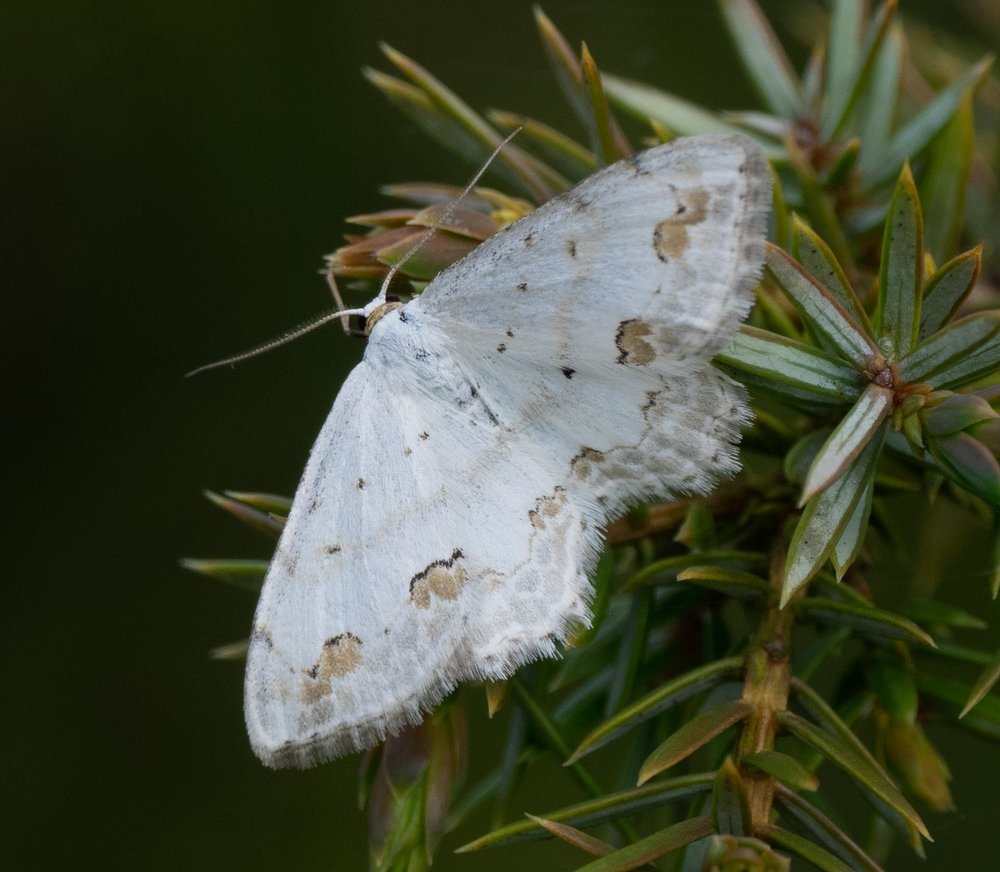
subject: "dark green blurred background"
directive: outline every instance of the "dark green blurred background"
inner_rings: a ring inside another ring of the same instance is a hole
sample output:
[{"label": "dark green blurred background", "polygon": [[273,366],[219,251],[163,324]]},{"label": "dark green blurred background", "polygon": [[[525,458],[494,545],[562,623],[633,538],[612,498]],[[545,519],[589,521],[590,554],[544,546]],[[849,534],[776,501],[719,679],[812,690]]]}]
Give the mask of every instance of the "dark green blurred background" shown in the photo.
[{"label": "dark green blurred background", "polygon": [[[355,802],[356,759],[301,773],[267,771],[252,757],[243,731],[241,666],[208,660],[208,649],[246,636],[253,598],[181,571],[180,556],[267,556],[269,544],[211,507],[200,495],[203,487],[291,492],[340,381],[364,348],[330,328],[249,364],[184,380],[185,370],[254,345],[328,306],[320,258],[339,243],[343,216],[386,205],[376,189],[385,182],[424,179],[464,183],[472,170],[427,141],[359,76],[362,64],[383,65],[376,44],[382,39],[423,62],[473,104],[525,111],[574,130],[547,70],[527,2],[53,2],[5,2],[0,10],[2,162],[0,198],[5,210],[0,418],[6,488],[2,682],[3,767],[0,866],[4,869],[363,869],[365,862],[364,820]],[[656,83],[717,108],[754,105],[709,1],[629,2],[549,0],[544,8],[573,42],[585,37],[603,68]],[[996,820],[1000,755],[981,741],[938,732],[955,767],[958,814],[929,819],[936,837],[927,870],[989,868],[981,857],[1000,848]],[[435,869],[570,867],[566,850],[538,844],[464,859],[442,851]],[[554,762],[534,784],[535,809],[579,798]],[[903,8],[974,36],[946,1],[910,2]],[[477,754],[485,758],[504,736],[502,720],[476,729]],[[446,842],[446,850],[477,834],[481,821]],[[777,19],[784,3],[762,5]]]}]

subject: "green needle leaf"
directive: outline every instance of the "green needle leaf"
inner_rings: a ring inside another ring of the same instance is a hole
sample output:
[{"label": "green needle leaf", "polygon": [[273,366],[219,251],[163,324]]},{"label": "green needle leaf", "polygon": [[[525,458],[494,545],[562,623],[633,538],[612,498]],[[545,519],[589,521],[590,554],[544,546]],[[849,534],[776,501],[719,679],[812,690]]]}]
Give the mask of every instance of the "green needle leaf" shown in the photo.
[{"label": "green needle leaf", "polygon": [[561,90],[577,116],[583,123],[587,123],[588,108],[582,86],[583,77],[578,60],[566,39],[540,7],[536,6],[534,10],[535,22],[542,40],[542,44]]},{"label": "green needle leaf", "polygon": [[180,562],[184,568],[200,574],[219,579],[240,588],[256,593],[260,592],[269,565],[268,561],[250,560],[211,560],[185,559]]},{"label": "green needle leaf", "polygon": [[887,778],[882,770],[872,765],[838,737],[818,727],[789,711],[776,713],[779,721],[788,731],[817,751],[840,768],[853,779],[863,785],[888,806],[918,829],[921,835],[930,840],[930,836],[921,818],[894,784]]},{"label": "green needle leaf", "polygon": [[567,761],[567,765],[572,763],[639,725],[687,699],[719,684],[726,679],[738,676],[743,666],[743,657],[731,657],[699,667],[661,685],[603,723],[585,737]]},{"label": "green needle leaf", "polygon": [[897,655],[881,652],[870,658],[865,668],[865,673],[883,708],[906,723],[913,723],[917,717],[919,702],[919,697],[913,672]]},{"label": "green needle leaf", "polygon": [[856,754],[867,760],[869,764],[879,769],[886,779],[888,776],[862,742],[843,719],[812,686],[794,675],[790,681],[790,688],[799,702],[813,720],[829,732],[836,734],[842,741],[850,746]]},{"label": "green needle leaf", "polygon": [[976,681],[962,710],[958,717],[964,718],[992,689],[1000,678],[1000,650],[991,662],[985,669]]},{"label": "green needle leaf", "polygon": [[825,101],[821,115],[821,129],[824,137],[829,138],[835,133],[848,104],[854,83],[858,76],[861,34],[864,22],[865,0],[840,0],[834,4],[831,15],[826,62]]},{"label": "green needle leaf", "polygon": [[653,592],[648,588],[638,588],[630,593],[631,605],[627,623],[620,637],[619,648],[605,702],[605,715],[609,716],[618,710],[624,700],[628,700],[631,696],[638,672],[643,663],[646,652]]},{"label": "green needle leaf", "polygon": [[934,457],[949,476],[966,489],[995,506],[1000,506],[1000,464],[992,453],[984,444],[965,432],[928,440],[928,447]]},{"label": "green needle leaf", "polygon": [[991,370],[991,361],[1000,360],[998,354],[997,335],[1000,330],[1000,312],[993,310],[968,316],[935,333],[928,339],[899,361],[899,372],[906,381],[913,383],[926,381],[941,389],[968,381]]},{"label": "green needle leaf", "polygon": [[526,816],[555,837],[594,856],[601,857],[613,852],[616,848],[606,841],[599,839],[568,825],[527,814]]},{"label": "green needle leaf", "polygon": [[249,646],[249,640],[245,639],[237,642],[227,644],[215,647],[209,652],[209,656],[213,659],[218,660],[245,660]]},{"label": "green needle leaf", "polygon": [[870,171],[866,180],[866,188],[870,190],[888,182],[906,160],[911,159],[921,152],[938,132],[947,124],[967,94],[974,92],[985,79],[993,62],[992,57],[986,57],[959,76],[916,115],[897,131],[888,145],[871,158],[866,164]]},{"label": "green needle leaf", "polygon": [[639,773],[638,784],[642,785],[651,778],[689,756],[729,727],[748,717],[753,710],[753,705],[740,699],[719,705],[697,716],[683,726],[657,748],[643,763]]},{"label": "green needle leaf", "polygon": [[806,584],[821,567],[847,528],[875,473],[876,462],[880,454],[886,430],[883,424],[848,469],[831,485],[808,502],[793,534],[786,561],[781,603],[783,607],[794,592]]},{"label": "green needle leaf", "polygon": [[[585,827],[630,815],[671,802],[685,802],[709,792],[714,784],[715,772],[696,774],[660,781],[637,788],[632,788],[548,812],[542,815],[546,820],[567,823],[577,827]],[[530,820],[525,820],[503,826],[457,849],[456,854],[517,842],[543,838],[546,834],[539,825]]]},{"label": "green needle leaf", "polygon": [[203,494],[217,506],[252,527],[269,535],[276,536],[280,533],[284,526],[284,518],[280,517],[269,511],[262,510],[227,495],[225,496],[206,490]]},{"label": "green needle leaf", "polygon": [[[444,115],[424,91],[406,82],[377,70],[366,68],[363,72],[368,81],[378,90],[398,109],[415,123],[432,139],[470,163],[481,165],[490,152],[479,139],[454,120]],[[492,169],[509,184],[515,185],[524,190],[515,175],[502,162],[496,162]]]},{"label": "green needle leaf", "polygon": [[885,150],[890,138],[895,117],[899,91],[900,75],[905,53],[905,40],[900,23],[895,20],[890,26],[874,60],[870,82],[862,95],[859,125],[859,139],[862,144],[860,163],[862,178],[867,179],[873,171],[882,169],[878,164],[878,158]]},{"label": "green needle leaf", "polygon": [[925,433],[934,438],[968,430],[978,424],[988,421],[995,421],[999,418],[991,405],[982,397],[976,394],[952,394],[939,403],[924,409],[922,413]]},{"label": "green needle leaf", "polygon": [[825,46],[822,41],[818,41],[813,47],[808,60],[803,71],[801,89],[803,105],[807,107],[815,114],[815,108],[818,104],[825,71]]},{"label": "green needle leaf", "polygon": [[820,449],[830,436],[832,430],[824,427],[810,432],[798,439],[786,452],[783,464],[784,477],[791,483],[800,485],[804,482],[809,468]]},{"label": "green needle leaf", "polygon": [[995,601],[1000,593],[1000,513],[994,513],[993,529],[992,534],[994,540],[992,549],[991,560],[991,567],[989,585],[991,596]]},{"label": "green needle leaf", "polygon": [[579,181],[597,170],[597,161],[593,153],[567,136],[540,121],[526,116],[499,110],[490,110],[487,114],[488,119],[506,135],[520,127],[522,131],[520,135],[522,142],[529,143],[534,151],[540,154],[544,160],[574,182]]},{"label": "green needle leaf", "polygon": [[874,485],[874,476],[869,481],[862,495],[830,556],[835,570],[838,582],[842,580],[847,571],[857,558],[861,551],[866,537],[873,499]]},{"label": "green needle leaf", "polygon": [[[605,73],[602,76],[606,95],[617,107],[643,122],[653,120],[666,127],[678,135],[693,135],[703,133],[742,133],[741,129],[694,104],[646,84]],[[766,156],[770,158],[782,155],[783,151],[771,142],[769,150],[765,149]]]},{"label": "green needle leaf", "polygon": [[[968,702],[972,695],[972,689],[967,684],[952,679],[926,674],[917,673],[918,686],[922,694],[943,702],[957,714],[966,708]],[[960,722],[962,726],[995,740],[1000,738],[1000,698],[987,694],[972,708],[968,710]]]},{"label": "green needle leaf", "polygon": [[752,830],[752,819],[743,779],[738,768],[731,757],[727,757],[717,772],[712,797],[712,819],[715,833],[739,836],[749,835]]},{"label": "green needle leaf", "polygon": [[939,263],[952,256],[956,250],[960,233],[967,219],[964,208],[966,191],[972,166],[975,135],[972,94],[966,93],[956,111],[932,142],[928,154],[928,162],[922,174],[920,186],[921,198],[927,218],[925,245]]},{"label": "green needle leaf", "polygon": [[846,627],[824,630],[800,652],[793,655],[793,666],[795,675],[802,681],[808,680],[825,661],[829,657],[839,653],[843,644],[850,636],[850,630]]},{"label": "green needle leaf", "polygon": [[759,829],[759,835],[799,856],[823,872],[855,872],[852,866],[846,864],[828,851],[805,838],[797,835],[773,824],[764,824]]},{"label": "green needle leaf", "polygon": [[959,607],[933,600],[914,600],[899,606],[899,612],[910,619],[920,624],[958,629],[970,629],[983,630],[989,626],[988,622],[977,616]]},{"label": "green needle leaf", "polygon": [[621,872],[638,868],[658,858],[707,836],[713,832],[711,817],[703,816],[675,824],[582,867],[576,872]]},{"label": "green needle leaf", "polygon": [[793,790],[800,791],[815,791],[819,786],[819,779],[805,768],[799,761],[789,755],[773,750],[767,750],[751,754],[743,758],[744,764],[753,766],[778,780]]},{"label": "green needle leaf", "polygon": [[893,391],[870,382],[855,404],[838,425],[817,454],[807,474],[799,504],[800,506],[825,489],[844,473],[864,449],[891,412],[893,401]]},{"label": "green needle leaf", "polygon": [[692,567],[681,572],[677,577],[678,582],[690,582],[725,594],[736,598],[751,599],[766,599],[770,589],[768,581],[750,573],[723,567],[706,567]]},{"label": "green needle leaf", "polygon": [[909,165],[905,164],[887,213],[884,231],[878,294],[874,323],[880,338],[880,347],[894,359],[904,355],[913,347],[919,331],[923,260],[923,224],[919,197]]},{"label": "green needle leaf", "polygon": [[[964,357],[958,357],[936,371],[931,379],[935,387],[942,389],[955,389],[984,377],[995,374],[1000,367],[1000,331],[994,333],[974,348],[970,349]],[[985,316],[990,313],[980,313]]]},{"label": "green needle leaf", "polygon": [[858,46],[866,3],[856,0],[846,0],[835,5],[832,40],[838,40],[846,46],[842,52],[831,41],[831,61],[843,55],[843,61],[836,70],[831,70],[827,88],[827,99],[821,119],[821,128],[826,139],[833,139],[842,133],[856,105],[870,84],[872,74],[888,31],[896,12],[897,0],[886,0],[867,29],[863,45]]},{"label": "green needle leaf", "polygon": [[[432,135],[448,147],[454,145],[449,138],[457,133],[467,141],[479,142],[480,155],[476,161],[481,164],[502,140],[500,134],[453,92],[416,62],[386,44],[381,45],[384,54],[430,101],[432,114],[438,115],[438,123],[410,114]],[[537,202],[545,202],[557,192],[569,187],[568,182],[511,142],[499,153],[495,162],[497,169],[506,168],[517,183]]]},{"label": "green needle leaf", "polygon": [[677,574],[687,568],[704,565],[737,567],[762,565],[766,562],[760,552],[744,551],[715,550],[681,554],[655,561],[647,565],[630,577],[623,587],[623,591],[629,591],[640,585],[658,585],[676,581]]},{"label": "green needle leaf", "polygon": [[[558,756],[564,759],[569,756],[569,746],[556,723],[527,690],[518,678],[510,678],[509,685],[515,692],[528,717]],[[600,796],[605,792],[586,767],[576,761],[569,767],[583,787],[594,796]]]},{"label": "green needle leaf", "polygon": [[267,513],[285,516],[290,512],[292,500],[287,497],[269,493],[243,492],[228,490],[224,492],[225,496]]},{"label": "green needle leaf", "polygon": [[823,287],[785,252],[769,243],[766,247],[765,262],[774,279],[814,329],[831,343],[845,359],[859,367],[878,354],[878,349],[855,319],[851,317],[830,292]]},{"label": "green needle leaf", "polygon": [[798,604],[799,613],[832,626],[845,626],[860,634],[877,639],[900,640],[934,647],[934,642],[932,637],[911,621],[892,612],[874,607],[822,598],[808,597]]},{"label": "green needle leaf", "polygon": [[[594,85],[585,85],[585,71],[564,36],[537,5],[534,11],[536,24],[547,56],[559,86],[577,117],[587,130],[594,132],[594,103],[588,89]],[[633,152],[627,139],[614,117],[607,114],[607,128],[612,146],[610,153],[624,156]]]},{"label": "green needle leaf", "polygon": [[767,384],[771,390],[779,394],[788,393],[797,398],[814,395],[821,401],[853,402],[857,397],[863,382],[859,371],[836,357],[813,346],[749,325],[742,325],[731,341],[715,358],[716,362],[740,373],[748,372],[760,377],[759,383]]},{"label": "green needle leaf", "polygon": [[855,270],[853,264],[850,245],[842,223],[832,200],[832,194],[824,183],[818,176],[809,156],[803,149],[791,133],[784,140],[787,160],[791,162],[791,167],[794,172],[804,210],[820,236],[824,238],[840,263],[852,274]]},{"label": "green needle leaf", "polygon": [[779,784],[776,788],[776,802],[782,810],[792,818],[814,838],[853,867],[864,872],[884,872],[880,866],[858,845],[831,820],[806,799]]},{"label": "green needle leaf", "polygon": [[982,262],[982,245],[954,257],[935,271],[927,281],[923,296],[919,337],[921,343],[942,328],[952,317],[973,288],[979,275]]},{"label": "green needle leaf", "polygon": [[587,96],[589,128],[591,132],[593,150],[600,158],[601,166],[608,165],[630,153],[630,149],[624,153],[619,151],[616,145],[611,114],[603,88],[599,69],[585,42],[581,54],[581,67],[584,91]]},{"label": "green needle leaf", "polygon": [[720,7],[734,45],[751,80],[766,107],[775,114],[787,119],[796,120],[802,110],[799,88],[793,68],[779,41],[760,8],[754,0],[721,0]]},{"label": "green needle leaf", "polygon": [[869,328],[868,315],[856,294],[842,267],[827,244],[796,214],[793,219],[795,256],[806,272],[814,277],[860,325]]}]

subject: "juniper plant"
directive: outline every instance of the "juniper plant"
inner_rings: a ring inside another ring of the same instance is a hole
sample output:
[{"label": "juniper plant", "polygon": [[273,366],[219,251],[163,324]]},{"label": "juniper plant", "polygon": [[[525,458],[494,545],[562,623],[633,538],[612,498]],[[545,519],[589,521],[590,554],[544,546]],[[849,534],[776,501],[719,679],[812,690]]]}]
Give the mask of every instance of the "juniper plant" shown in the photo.
[{"label": "juniper plant", "polygon": [[[577,54],[542,11],[535,18],[555,76],[585,131],[582,143],[535,119],[497,110],[481,116],[418,64],[386,45],[385,56],[400,76],[367,70],[370,82],[432,137],[477,165],[518,125],[524,133],[495,163],[496,190],[480,185],[396,279],[411,294],[482,240],[593,171],[637,148],[610,107],[644,126],[652,139],[731,129],[756,138],[772,163],[776,208],[756,310],[715,362],[752,389],[757,421],[744,439],[742,475],[703,499],[637,507],[610,528],[595,579],[594,627],[580,633],[561,661],[540,663],[485,691],[489,707],[509,712],[508,740],[487,779],[468,785],[462,698],[364,758],[361,794],[369,809],[372,869],[424,870],[441,838],[482,805],[493,804],[497,826],[457,850],[471,852],[526,839],[557,837],[582,851],[588,872],[632,869],[660,858],[671,868],[722,870],[785,870],[795,856],[826,872],[880,869],[895,838],[919,855],[929,832],[913,803],[938,811],[952,809],[948,768],[922,728],[928,717],[954,720],[968,731],[1000,739],[1000,700],[988,693],[1000,675],[1000,656],[954,640],[986,623],[912,584],[889,608],[877,582],[880,555],[917,546],[893,526],[891,517],[945,502],[986,532],[1000,511],[1000,312],[995,289],[983,281],[984,248],[958,251],[969,227],[963,201],[974,163],[997,158],[975,152],[974,95],[989,74],[989,59],[967,67],[934,94],[910,59],[894,0],[869,13],[864,0],[837,0],[805,70],[798,76],[754,0],[720,0],[721,13],[764,110],[715,114],[654,87],[601,73],[586,46]],[[364,229],[328,258],[330,274],[351,289],[371,290],[458,191],[423,182],[386,188],[409,206],[349,218]],[[582,791],[579,803],[555,809],[523,809],[517,790],[526,770],[543,754],[555,754]],[[849,834],[817,775],[832,765],[841,769],[869,803],[873,823],[863,836]],[[278,532],[289,501],[268,494],[212,495],[220,506],[272,536]],[[191,568],[259,590],[267,564],[253,561],[190,561]],[[584,758],[607,745],[634,786],[612,790],[599,783]],[[982,598],[1000,591],[1000,569],[994,567]],[[947,676],[948,660],[966,672],[968,684]],[[238,644],[218,650],[219,656],[241,656]],[[980,176],[976,197],[988,199]]]}]

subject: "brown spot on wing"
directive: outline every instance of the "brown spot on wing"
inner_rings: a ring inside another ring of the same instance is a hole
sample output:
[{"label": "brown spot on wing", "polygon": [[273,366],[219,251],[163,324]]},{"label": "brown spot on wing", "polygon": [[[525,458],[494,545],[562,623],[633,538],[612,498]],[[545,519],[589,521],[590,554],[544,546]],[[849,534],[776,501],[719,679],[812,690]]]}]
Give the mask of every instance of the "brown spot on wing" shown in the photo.
[{"label": "brown spot on wing", "polygon": [[579,480],[584,480],[589,476],[593,467],[604,461],[605,457],[604,453],[598,450],[588,447],[584,447],[571,461],[570,466],[571,474]]},{"label": "brown spot on wing", "polygon": [[318,660],[307,672],[301,687],[301,700],[306,703],[316,703],[331,692],[332,679],[345,677],[359,668],[362,662],[361,650],[363,643],[355,634],[347,632],[324,641]]},{"label": "brown spot on wing", "polygon": [[652,345],[643,338],[652,334],[652,327],[646,322],[640,319],[630,319],[620,323],[616,331],[615,344],[619,351],[617,362],[621,364],[644,365],[651,363],[655,358],[655,352]]},{"label": "brown spot on wing", "polygon": [[418,608],[430,608],[432,597],[449,600],[454,600],[459,596],[467,579],[465,571],[459,562],[464,555],[460,549],[454,549],[449,558],[435,561],[413,576],[410,582],[410,598]]},{"label": "brown spot on wing", "polygon": [[565,503],[565,491],[563,487],[556,486],[552,495],[540,496],[536,501],[535,507],[528,512],[529,518],[533,526],[537,529],[545,529],[546,519],[554,517],[561,512]]},{"label": "brown spot on wing", "polygon": [[653,239],[654,250],[659,258],[665,262],[682,256],[688,247],[689,241],[688,227],[701,223],[706,219],[709,196],[707,190],[698,188],[686,193],[685,200],[679,202],[675,212],[657,224],[654,230]]}]

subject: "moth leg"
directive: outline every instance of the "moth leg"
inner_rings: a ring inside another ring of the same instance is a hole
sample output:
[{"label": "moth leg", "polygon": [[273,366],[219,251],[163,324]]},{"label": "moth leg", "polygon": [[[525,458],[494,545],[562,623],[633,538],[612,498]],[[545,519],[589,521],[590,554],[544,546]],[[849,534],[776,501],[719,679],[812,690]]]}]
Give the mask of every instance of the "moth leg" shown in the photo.
[{"label": "moth leg", "polygon": [[[336,310],[342,310],[347,308],[339,291],[333,272],[332,260],[328,259],[328,268],[326,272],[326,280],[332,294],[335,304]],[[350,316],[345,314],[340,319],[343,330],[346,336],[357,338],[366,338],[365,332],[353,329],[350,323]]]}]

